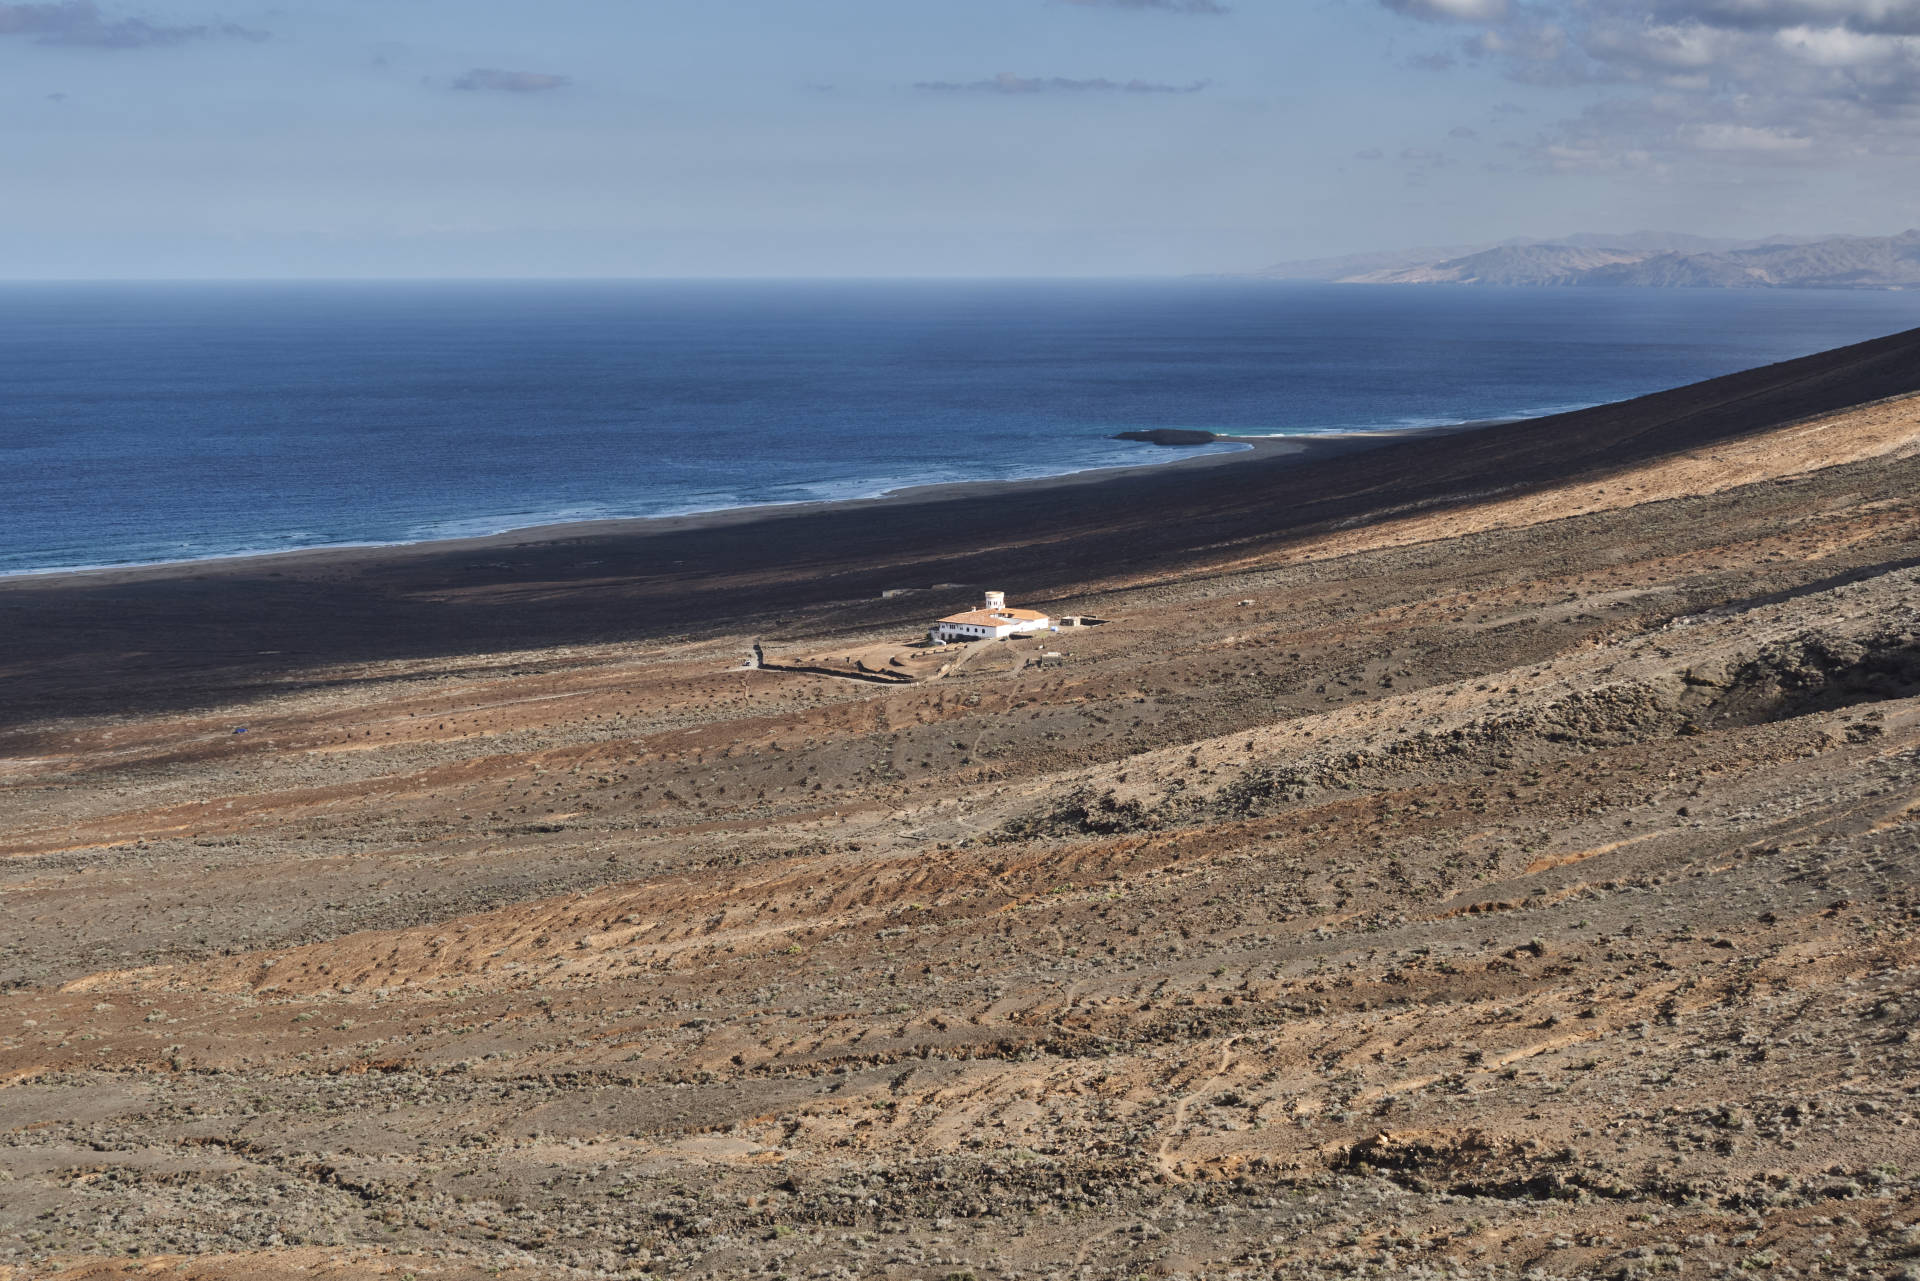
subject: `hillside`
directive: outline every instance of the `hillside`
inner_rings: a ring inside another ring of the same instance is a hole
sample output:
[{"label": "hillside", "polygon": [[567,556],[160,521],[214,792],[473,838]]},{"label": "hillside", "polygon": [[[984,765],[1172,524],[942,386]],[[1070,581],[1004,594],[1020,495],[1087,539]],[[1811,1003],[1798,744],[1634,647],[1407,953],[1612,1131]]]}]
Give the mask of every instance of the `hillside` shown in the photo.
[{"label": "hillside", "polygon": [[1544,285],[1576,284],[1596,270],[1644,260],[1630,251],[1558,245],[1528,245],[1501,247],[1438,263],[1368,273],[1341,278],[1347,283],[1425,284]]},{"label": "hillside", "polygon": [[[1920,331],[1571,415],[1307,461],[1283,457],[956,498],[0,583],[0,1279],[360,1277],[1268,1278],[1902,1274],[1920,1212]],[[898,648],[982,589],[1104,625],[973,648],[882,682],[798,670]]]},{"label": "hillside", "polygon": [[1642,233],[1623,237],[1578,236],[1564,243],[1516,242],[1450,256],[1438,252],[1369,256],[1279,265],[1252,274],[1263,279],[1313,279],[1362,284],[1464,284],[1522,286],[1622,286],[1676,288],[1770,288],[1903,289],[1920,285],[1920,230],[1889,237],[1838,237],[1810,241],[1788,240],[1722,244]]}]

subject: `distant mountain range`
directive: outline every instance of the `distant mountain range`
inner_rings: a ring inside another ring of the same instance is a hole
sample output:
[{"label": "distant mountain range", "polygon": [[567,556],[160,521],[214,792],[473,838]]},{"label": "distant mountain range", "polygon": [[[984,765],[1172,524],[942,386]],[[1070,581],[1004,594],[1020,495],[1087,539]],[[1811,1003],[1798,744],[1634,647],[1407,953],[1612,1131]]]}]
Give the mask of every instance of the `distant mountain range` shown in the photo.
[{"label": "distant mountain range", "polygon": [[1730,241],[1664,233],[1641,232],[1618,236],[1583,234],[1555,241],[1513,241],[1496,245],[1428,249],[1284,263],[1246,274],[1252,278],[1368,284],[1448,284],[1522,286],[1627,286],[1677,288],[1783,288],[1900,289],[1920,287],[1920,229],[1889,237],[1773,238],[1762,241]]}]

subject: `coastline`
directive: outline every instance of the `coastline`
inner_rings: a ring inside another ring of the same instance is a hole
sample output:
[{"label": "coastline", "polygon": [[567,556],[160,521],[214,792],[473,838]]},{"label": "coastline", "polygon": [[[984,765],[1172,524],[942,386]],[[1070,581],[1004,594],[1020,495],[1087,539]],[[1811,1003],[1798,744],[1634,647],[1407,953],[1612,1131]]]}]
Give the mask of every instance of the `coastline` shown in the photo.
[{"label": "coastline", "polygon": [[479,551],[538,543],[712,529],[786,518],[1021,495],[1044,496],[1048,491],[1101,485],[1135,476],[1177,473],[1291,457],[1301,464],[1419,437],[1465,432],[1515,421],[1502,419],[1443,426],[1340,432],[1294,436],[1216,436],[1217,443],[1243,446],[1235,450],[1178,456],[1180,447],[1161,447],[1176,455],[1166,459],[1011,479],[937,482],[902,486],[869,496],[742,504],[674,514],[532,522],[483,534],[384,541],[330,543],[298,548],[246,550],[179,559],[8,571],[0,574],[0,592],[14,585],[43,585],[71,578],[95,582],[161,578],[218,571],[250,572],[266,568],[286,568],[333,560]]},{"label": "coastline", "polygon": [[633,645],[746,633],[782,643],[819,635],[918,628],[927,616],[963,606],[985,587],[1067,614],[1090,589],[1190,577],[1206,565],[1256,563],[1322,533],[1597,478],[1818,415],[1920,390],[1918,330],[1609,405],[1499,425],[1345,436],[1235,438],[1248,449],[1047,478],[910,487],[877,497],[656,518],[553,524],[489,536],[368,548],[315,548],[231,559],[19,575],[0,580],[0,729],[57,717],[199,708],[297,686],[357,679],[362,664],[530,651],[581,644]]}]

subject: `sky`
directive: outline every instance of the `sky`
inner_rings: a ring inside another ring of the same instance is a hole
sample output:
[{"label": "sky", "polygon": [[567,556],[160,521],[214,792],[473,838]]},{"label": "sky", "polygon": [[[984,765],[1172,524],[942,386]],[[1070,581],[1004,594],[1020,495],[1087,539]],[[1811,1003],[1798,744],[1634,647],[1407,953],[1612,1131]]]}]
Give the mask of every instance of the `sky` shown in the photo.
[{"label": "sky", "polygon": [[297,7],[243,0],[54,0],[0,4],[0,278],[1016,276],[1158,275],[1249,270],[1282,260],[1374,250],[1645,229],[1752,238],[1775,234],[1890,234],[1920,222],[1920,0],[545,0],[309,0]]}]

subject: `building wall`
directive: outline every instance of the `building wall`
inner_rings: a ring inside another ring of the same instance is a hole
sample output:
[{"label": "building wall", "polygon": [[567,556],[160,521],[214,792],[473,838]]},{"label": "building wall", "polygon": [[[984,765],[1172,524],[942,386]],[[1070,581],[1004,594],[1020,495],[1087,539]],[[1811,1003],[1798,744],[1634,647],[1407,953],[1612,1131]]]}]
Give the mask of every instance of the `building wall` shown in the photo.
[{"label": "building wall", "polygon": [[937,624],[929,631],[929,637],[937,641],[958,640],[1002,639],[1015,634],[1026,634],[1044,631],[1050,626],[1050,620],[1017,623],[991,629],[969,625],[955,625]]}]

